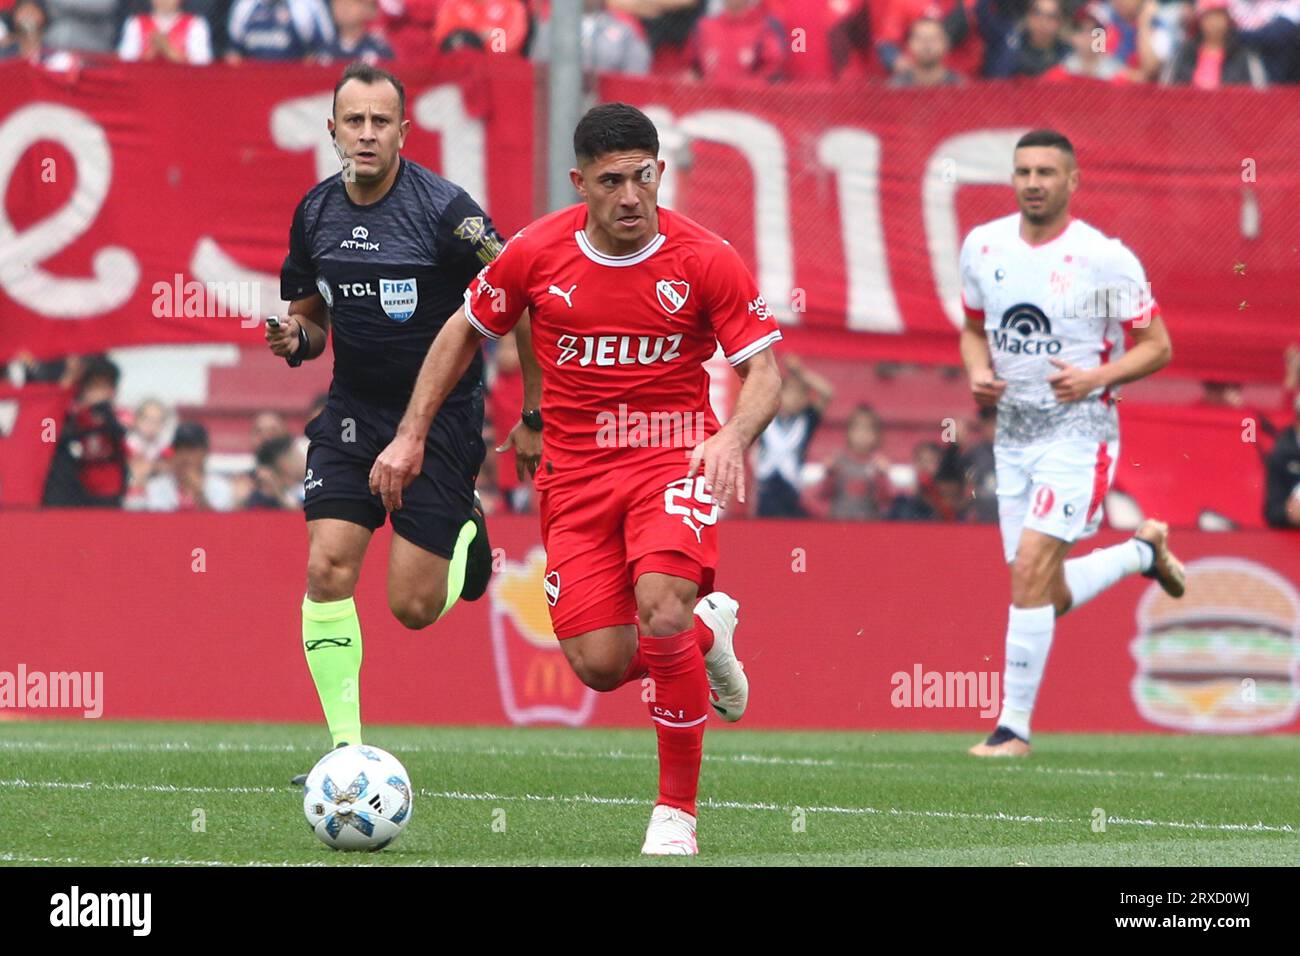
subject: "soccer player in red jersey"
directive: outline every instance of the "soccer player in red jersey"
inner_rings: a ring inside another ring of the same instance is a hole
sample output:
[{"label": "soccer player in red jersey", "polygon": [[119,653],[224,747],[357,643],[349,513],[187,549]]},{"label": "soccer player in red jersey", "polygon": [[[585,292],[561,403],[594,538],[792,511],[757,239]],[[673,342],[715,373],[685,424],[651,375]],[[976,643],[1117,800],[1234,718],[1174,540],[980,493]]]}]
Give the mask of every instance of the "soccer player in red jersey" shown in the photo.
[{"label": "soccer player in red jersey", "polygon": [[[744,453],[777,411],[780,378],[771,346],[782,336],[755,282],[733,247],[701,226],[656,204],[665,163],[658,158],[658,132],[644,113],[616,102],[590,109],[574,132],[577,167],[570,176],[584,202],[542,217],[519,232],[467,288],[464,307],[447,323],[430,348],[396,437],[375,462],[370,483],[389,508],[400,508],[402,491],[419,471],[428,425],[484,338],[499,338],[528,310],[533,351],[542,369],[543,452],[537,475],[542,531],[548,559],[545,587],[554,630],[575,674],[599,692],[636,682],[659,738],[659,792],[641,852],[659,855],[696,854],[696,803],[704,726],[710,703],[725,720],[739,720],[748,702],[748,682],[732,646],[739,604],[712,586],[718,557],[717,519],[733,496],[744,502]],[[731,419],[722,427],[708,405],[709,377],[703,365],[719,346],[743,381]]]}]

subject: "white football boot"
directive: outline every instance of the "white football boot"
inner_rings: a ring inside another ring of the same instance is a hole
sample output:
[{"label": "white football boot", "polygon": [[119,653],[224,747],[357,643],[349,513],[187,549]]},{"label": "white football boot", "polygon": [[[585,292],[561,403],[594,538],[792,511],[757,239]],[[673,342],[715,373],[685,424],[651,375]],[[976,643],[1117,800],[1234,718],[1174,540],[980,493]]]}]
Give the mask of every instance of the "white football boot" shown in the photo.
[{"label": "white football boot", "polygon": [[696,836],[696,818],[675,807],[658,804],[654,807],[641,853],[645,855],[665,856],[674,855],[698,855]]},{"label": "white football boot", "polygon": [[716,591],[702,597],[693,610],[710,629],[714,636],[713,646],[705,656],[706,669],[711,692],[711,703],[716,712],[726,721],[733,722],[740,720],[746,710],[749,693],[749,681],[734,651],[734,635],[738,620],[739,603],[727,594]]}]

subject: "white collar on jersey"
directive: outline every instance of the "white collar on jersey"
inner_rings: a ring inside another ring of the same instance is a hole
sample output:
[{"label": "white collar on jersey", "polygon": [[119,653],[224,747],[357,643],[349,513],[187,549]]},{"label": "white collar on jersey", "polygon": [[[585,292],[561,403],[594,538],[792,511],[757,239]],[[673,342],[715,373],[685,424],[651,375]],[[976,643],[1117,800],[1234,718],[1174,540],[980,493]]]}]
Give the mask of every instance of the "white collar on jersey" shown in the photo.
[{"label": "white collar on jersey", "polygon": [[583,229],[579,229],[575,232],[574,236],[578,246],[585,256],[598,264],[615,267],[633,266],[650,258],[663,244],[666,240],[666,236],[659,232],[648,244],[638,251],[620,256],[612,256],[601,252],[592,246]]}]

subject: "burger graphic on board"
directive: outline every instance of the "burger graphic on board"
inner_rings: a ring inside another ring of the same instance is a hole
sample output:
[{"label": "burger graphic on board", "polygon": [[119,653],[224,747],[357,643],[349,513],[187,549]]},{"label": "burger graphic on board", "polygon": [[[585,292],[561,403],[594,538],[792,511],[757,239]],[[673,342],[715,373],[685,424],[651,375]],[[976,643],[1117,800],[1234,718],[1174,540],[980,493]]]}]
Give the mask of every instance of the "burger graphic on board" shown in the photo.
[{"label": "burger graphic on board", "polygon": [[1141,598],[1137,610],[1138,634],[1129,646],[1138,668],[1131,685],[1134,702],[1143,718],[1157,725],[1183,731],[1218,733],[1251,733],[1286,725],[1296,717],[1300,704],[1300,598],[1291,582],[1261,564],[1238,558],[1207,558],[1187,564],[1185,597],[1175,601],[1154,584]]}]

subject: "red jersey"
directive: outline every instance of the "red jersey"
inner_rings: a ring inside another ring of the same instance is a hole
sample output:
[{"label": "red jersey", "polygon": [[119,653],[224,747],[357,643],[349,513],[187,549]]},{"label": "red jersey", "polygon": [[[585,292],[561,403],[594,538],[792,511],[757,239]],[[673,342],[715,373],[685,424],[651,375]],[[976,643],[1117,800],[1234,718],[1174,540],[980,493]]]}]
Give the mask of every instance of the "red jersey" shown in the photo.
[{"label": "red jersey", "polygon": [[659,233],[639,252],[613,257],[595,250],[584,232],[588,210],[583,203],[545,216],[514,235],[497,258],[471,282],[465,293],[466,318],[482,334],[496,339],[511,329],[524,309],[531,311],[532,346],[543,373],[544,463],[538,474],[539,488],[566,477],[625,467],[640,469],[668,461],[684,462],[690,448],[720,428],[708,401],[709,378],[704,365],[720,345],[730,365],[741,364],[782,337],[752,275],[731,245],[691,220],[659,206]]}]

